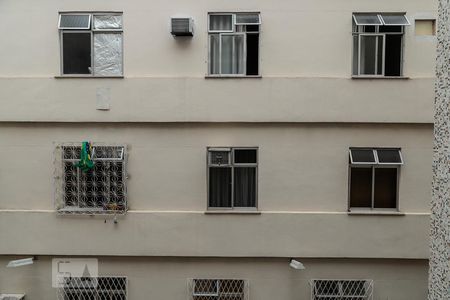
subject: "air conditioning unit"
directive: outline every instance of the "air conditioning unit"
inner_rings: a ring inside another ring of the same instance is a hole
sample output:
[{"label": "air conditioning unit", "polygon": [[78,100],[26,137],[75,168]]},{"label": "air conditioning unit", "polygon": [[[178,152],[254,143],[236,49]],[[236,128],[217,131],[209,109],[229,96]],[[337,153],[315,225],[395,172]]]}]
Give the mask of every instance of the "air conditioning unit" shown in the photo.
[{"label": "air conditioning unit", "polygon": [[193,30],[194,32],[193,25],[193,19],[188,17],[181,18],[177,17],[173,17],[172,19],[171,17],[171,34],[174,36],[193,36]]},{"label": "air conditioning unit", "polygon": [[21,300],[25,299],[25,294],[0,294],[0,300]]}]

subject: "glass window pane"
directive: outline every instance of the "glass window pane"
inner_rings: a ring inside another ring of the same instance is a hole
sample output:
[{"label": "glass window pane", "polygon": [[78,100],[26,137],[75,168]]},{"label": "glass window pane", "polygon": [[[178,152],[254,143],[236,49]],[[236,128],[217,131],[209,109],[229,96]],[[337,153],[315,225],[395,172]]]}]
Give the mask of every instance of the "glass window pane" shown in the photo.
[{"label": "glass window pane", "polygon": [[352,149],[350,150],[351,154],[352,162],[355,163],[375,163],[375,157],[372,149]]},{"label": "glass window pane", "polygon": [[62,29],[90,29],[90,15],[61,15],[60,17],[60,21],[59,28]]},{"label": "glass window pane", "polygon": [[221,57],[221,74],[244,74],[244,35],[240,34],[241,35],[221,35],[222,40]]},{"label": "glass window pane", "polygon": [[116,15],[96,15],[95,17],[94,15],[94,20],[93,25],[94,23],[94,29],[121,29],[122,27],[122,16]]},{"label": "glass window pane", "polygon": [[97,31],[94,35],[94,75],[101,76],[119,76],[123,74],[122,69],[122,33],[97,33]]},{"label": "glass window pane", "polygon": [[[247,52],[246,71],[246,75],[258,75],[259,73],[259,34],[247,34]],[[249,27],[251,26],[247,26],[247,28]]]},{"label": "glass window pane", "polygon": [[209,207],[227,207],[231,208],[231,168],[223,168],[209,167]]},{"label": "glass window pane", "polygon": [[210,23],[209,24],[209,30],[212,31],[232,31],[233,29],[232,19],[232,15],[210,15],[209,18]]},{"label": "glass window pane", "polygon": [[350,207],[355,207],[371,208],[372,186],[372,168],[351,168],[350,187]]},{"label": "glass window pane", "polygon": [[358,35],[354,35],[353,38],[353,75],[358,75],[358,67],[359,69],[358,62],[358,53],[359,37]]},{"label": "glass window pane", "polygon": [[376,75],[376,62],[377,36],[360,36],[361,41],[360,68],[360,75]]},{"label": "glass window pane", "polygon": [[401,71],[402,49],[402,35],[386,35],[385,66],[385,76],[401,76]]},{"label": "glass window pane", "polygon": [[356,25],[382,25],[382,23],[377,14],[355,14],[353,15]]},{"label": "glass window pane", "polygon": [[220,43],[219,38],[220,38],[218,34],[213,34],[211,35],[210,36],[210,46],[209,67],[209,73],[212,74],[220,74]]},{"label": "glass window pane", "polygon": [[400,150],[396,149],[380,149],[376,151],[378,152],[377,153],[379,161],[380,164],[385,163],[392,163],[401,164],[402,162],[401,156],[400,154]]},{"label": "glass window pane", "polygon": [[384,47],[383,42],[384,44],[384,40],[383,36],[377,36],[377,75],[382,75],[383,73],[383,51]]},{"label": "glass window pane", "polygon": [[63,41],[63,74],[91,74],[91,35],[89,32],[83,33],[73,33],[63,32],[62,37]]},{"label": "glass window pane", "polygon": [[260,22],[259,14],[236,14],[236,24],[259,24]]},{"label": "glass window pane", "polygon": [[385,25],[409,25],[409,22],[405,15],[398,15],[389,14],[385,15],[381,15],[381,17]]},{"label": "glass window pane", "polygon": [[225,165],[230,163],[229,154],[231,153],[227,151],[211,151],[209,152],[210,160],[210,164],[219,165]]},{"label": "glass window pane", "polygon": [[256,207],[256,167],[234,167],[234,207]]},{"label": "glass window pane", "polygon": [[234,162],[237,163],[257,163],[257,150],[255,149],[237,149],[235,150],[234,151]]},{"label": "glass window pane", "polygon": [[397,198],[397,168],[375,168],[375,179],[374,202],[374,208],[396,208]]}]

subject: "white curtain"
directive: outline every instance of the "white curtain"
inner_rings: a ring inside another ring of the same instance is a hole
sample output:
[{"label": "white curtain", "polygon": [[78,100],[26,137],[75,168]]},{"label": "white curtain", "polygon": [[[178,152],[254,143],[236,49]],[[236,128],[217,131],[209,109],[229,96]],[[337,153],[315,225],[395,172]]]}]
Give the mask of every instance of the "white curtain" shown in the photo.
[{"label": "white curtain", "polygon": [[94,33],[94,75],[105,76],[118,76],[122,75],[122,33]]}]

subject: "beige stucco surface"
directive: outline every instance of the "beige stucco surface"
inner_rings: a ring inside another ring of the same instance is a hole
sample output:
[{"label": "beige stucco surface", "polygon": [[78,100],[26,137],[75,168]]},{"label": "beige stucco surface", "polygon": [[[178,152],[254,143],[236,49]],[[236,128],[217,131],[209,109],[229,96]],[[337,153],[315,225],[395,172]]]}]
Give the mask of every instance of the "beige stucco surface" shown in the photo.
[{"label": "beige stucco surface", "polygon": [[[310,299],[310,291],[309,280],[314,279],[370,279],[374,281],[374,300],[384,300],[388,299],[403,300],[422,300],[426,298],[427,287],[426,283],[427,269],[427,262],[423,260],[389,260],[335,259],[319,260],[299,258],[307,269],[299,271],[289,268],[287,259],[255,258],[248,259],[192,258],[185,257],[175,258],[147,258],[99,257],[99,273],[103,276],[128,276],[128,299],[139,300],[153,299],[158,300],[172,299],[177,300],[188,299],[188,279],[197,278],[238,278],[248,280],[249,284],[250,299],[270,300],[275,299],[283,300]],[[15,269],[8,269],[4,267],[8,260],[15,257],[4,257],[0,259],[0,290],[27,293],[27,299],[56,299],[56,290],[51,287],[51,257],[44,257],[40,256],[33,265]]]},{"label": "beige stucco surface", "polygon": [[[0,228],[6,228],[16,223],[15,230],[0,230],[0,239],[13,242],[0,244],[0,253],[46,254],[139,255],[257,256],[359,257],[397,257],[428,258],[427,249],[431,147],[431,127],[427,125],[369,125],[281,124],[277,125],[251,124],[222,124],[162,125],[126,124],[120,125],[102,124],[16,124],[3,125],[0,131],[0,156],[9,158],[3,162],[0,174],[3,185],[0,194]],[[128,202],[131,211],[115,225],[101,218],[56,216],[54,209],[53,163],[55,143],[86,140],[129,144],[128,171]],[[401,170],[399,208],[407,216],[347,216],[348,178],[348,150],[350,146],[401,147],[405,163]],[[263,215],[206,215],[206,146],[259,146],[259,191],[258,207]]]}]

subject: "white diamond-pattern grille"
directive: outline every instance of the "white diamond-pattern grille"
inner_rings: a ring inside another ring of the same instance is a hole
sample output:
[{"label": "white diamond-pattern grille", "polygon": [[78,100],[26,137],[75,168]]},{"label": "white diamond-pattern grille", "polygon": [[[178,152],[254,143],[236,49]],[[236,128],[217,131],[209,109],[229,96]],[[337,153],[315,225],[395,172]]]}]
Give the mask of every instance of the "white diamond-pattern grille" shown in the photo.
[{"label": "white diamond-pattern grille", "polygon": [[349,299],[358,300],[373,300],[373,280],[334,280],[318,279],[316,280],[311,280],[311,300],[345,300]]},{"label": "white diamond-pattern grille", "polygon": [[63,287],[57,289],[57,300],[127,300],[127,278],[125,277],[65,277]]},{"label": "white diamond-pattern grille", "polygon": [[92,158],[94,165],[93,169],[85,172],[76,166],[80,159],[81,148],[81,144],[64,144],[56,147],[55,156],[56,204],[56,208],[59,213],[66,214],[122,214],[126,212],[127,206],[126,179],[126,150],[125,146],[113,145],[93,145]]},{"label": "white diamond-pattern grille", "polygon": [[249,289],[247,280],[237,279],[189,279],[189,299],[192,300],[249,300]]}]

